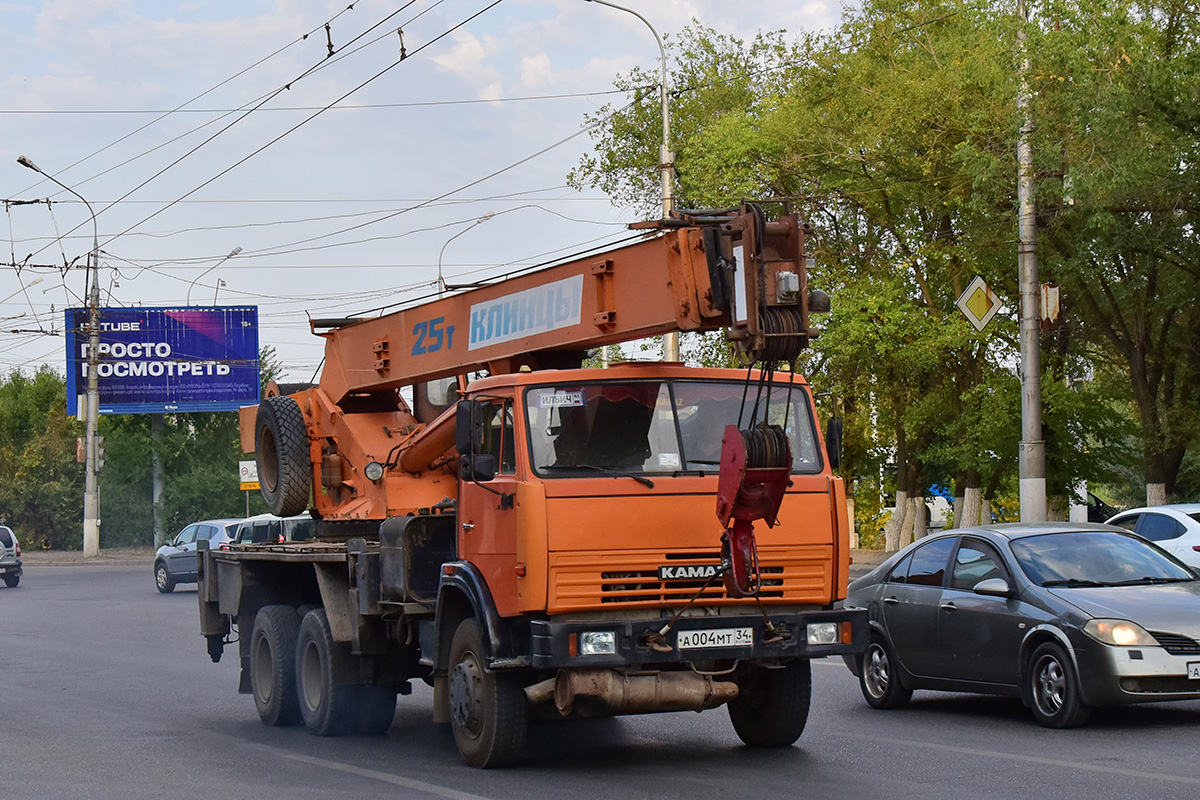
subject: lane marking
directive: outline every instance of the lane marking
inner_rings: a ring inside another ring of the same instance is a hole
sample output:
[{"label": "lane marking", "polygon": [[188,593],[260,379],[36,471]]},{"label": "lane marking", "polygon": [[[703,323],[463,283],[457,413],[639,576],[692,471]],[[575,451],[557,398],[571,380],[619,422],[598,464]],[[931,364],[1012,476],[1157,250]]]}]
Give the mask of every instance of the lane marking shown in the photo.
[{"label": "lane marking", "polygon": [[1200,785],[1200,778],[1170,775],[1049,758],[984,750],[979,749],[887,737],[842,734],[834,733],[829,735],[859,741],[870,741],[883,744],[902,745],[936,751],[991,758],[1003,761],[1021,762],[1052,766],[1090,772],[1156,780],[1188,785]]},{"label": "lane marking", "polygon": [[493,800],[491,798],[389,773],[293,752],[267,745],[238,739],[239,746],[252,748],[281,758],[314,766],[341,772],[431,794],[453,800]]}]

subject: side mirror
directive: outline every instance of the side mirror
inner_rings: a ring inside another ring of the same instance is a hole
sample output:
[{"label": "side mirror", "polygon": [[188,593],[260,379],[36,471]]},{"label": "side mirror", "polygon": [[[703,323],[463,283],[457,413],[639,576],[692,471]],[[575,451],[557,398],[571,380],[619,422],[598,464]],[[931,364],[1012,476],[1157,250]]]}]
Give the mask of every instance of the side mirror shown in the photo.
[{"label": "side mirror", "polygon": [[973,592],[980,595],[1002,597],[1007,598],[1012,596],[1012,591],[1007,581],[1002,578],[990,578],[980,582],[973,587]]},{"label": "side mirror", "polygon": [[462,400],[457,403],[456,416],[456,448],[462,457],[475,455],[481,448],[483,440],[483,409],[482,404],[474,400]]},{"label": "side mirror", "polygon": [[482,482],[491,481],[496,476],[495,455],[490,454],[462,455],[460,459],[460,474],[463,481]]},{"label": "side mirror", "polygon": [[829,465],[832,470],[840,469],[842,462],[843,436],[843,419],[837,415],[828,420],[826,431],[825,440]]}]

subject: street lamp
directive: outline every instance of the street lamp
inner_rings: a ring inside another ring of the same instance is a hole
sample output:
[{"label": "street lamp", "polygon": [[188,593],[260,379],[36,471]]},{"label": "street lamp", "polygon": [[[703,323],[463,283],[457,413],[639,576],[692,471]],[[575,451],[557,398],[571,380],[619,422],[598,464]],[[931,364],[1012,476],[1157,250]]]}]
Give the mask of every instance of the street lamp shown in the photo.
[{"label": "street lamp", "polygon": [[83,552],[85,557],[98,557],[100,521],[99,517],[97,471],[97,437],[99,400],[98,383],[99,336],[100,329],[99,314],[99,289],[98,266],[99,252],[97,219],[94,211],[86,199],[76,191],[37,166],[22,154],[17,160],[19,164],[40,174],[81,200],[90,213],[93,226],[93,246],[89,255],[87,287],[88,305],[88,337],[87,358],[85,487],[83,517]]},{"label": "street lamp", "polygon": [[448,287],[444,279],[442,271],[442,258],[446,248],[450,242],[463,235],[475,227],[491,219],[495,216],[495,212],[487,212],[486,214],[475,220],[468,226],[446,240],[439,252],[438,263],[438,289],[439,293],[447,291]]},{"label": "street lamp", "polygon": [[[673,205],[673,185],[674,155],[669,147],[670,133],[668,94],[667,59],[664,46],[661,38],[656,30],[646,18],[632,9],[604,0],[585,0],[626,12],[638,18],[649,28],[655,39],[660,51],[660,89],[662,124],[662,141],[660,147],[660,159],[662,202],[662,219],[669,219]],[[663,355],[665,361],[679,361],[679,337],[677,331],[663,335]]]},{"label": "street lamp", "polygon": [[43,278],[39,276],[26,284],[22,284],[22,288],[3,299],[0,303],[6,302],[19,294],[21,294],[29,288],[43,282]]},{"label": "street lamp", "polygon": [[[242,248],[237,246],[225,256],[203,272],[189,284],[189,288],[186,296],[185,305],[190,306],[190,294],[192,289],[199,280],[226,261],[242,252]],[[214,306],[216,301],[215,298],[216,294],[214,294]]]}]

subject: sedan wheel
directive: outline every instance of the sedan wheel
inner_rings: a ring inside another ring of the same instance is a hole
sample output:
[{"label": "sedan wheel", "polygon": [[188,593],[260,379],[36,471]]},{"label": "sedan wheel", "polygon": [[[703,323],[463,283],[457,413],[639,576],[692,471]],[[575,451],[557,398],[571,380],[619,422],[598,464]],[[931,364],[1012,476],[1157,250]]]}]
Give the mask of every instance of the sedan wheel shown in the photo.
[{"label": "sedan wheel", "polygon": [[871,640],[861,659],[859,666],[860,687],[868,704],[877,709],[893,709],[902,707],[908,703],[913,692],[901,685],[890,649],[882,639],[875,636]]},{"label": "sedan wheel", "polygon": [[169,572],[165,562],[160,562],[155,565],[155,581],[157,589],[161,593],[169,593],[173,591],[175,583]]},{"label": "sedan wheel", "polygon": [[1063,648],[1056,643],[1045,642],[1036,649],[1030,659],[1026,677],[1031,708],[1038,723],[1046,727],[1057,728],[1075,727],[1084,723],[1090,714],[1090,707],[1083,703],[1074,669]]}]

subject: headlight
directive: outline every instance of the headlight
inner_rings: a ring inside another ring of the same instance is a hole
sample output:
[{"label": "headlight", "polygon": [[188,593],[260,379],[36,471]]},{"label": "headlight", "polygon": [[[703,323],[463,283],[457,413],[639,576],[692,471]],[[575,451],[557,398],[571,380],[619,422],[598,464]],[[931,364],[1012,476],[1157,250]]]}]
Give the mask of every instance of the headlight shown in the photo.
[{"label": "headlight", "polygon": [[822,622],[820,623],[811,623],[807,625],[807,641],[809,645],[830,645],[839,643],[839,627],[837,622]]},{"label": "headlight", "polygon": [[616,637],[614,631],[592,631],[579,633],[579,656],[610,655],[616,654]]},{"label": "headlight", "polygon": [[1130,621],[1115,619],[1092,619],[1084,627],[1084,632],[1093,638],[1105,644],[1119,646],[1157,646],[1158,642],[1140,626]]},{"label": "headlight", "polygon": [[380,462],[372,461],[365,465],[364,472],[367,479],[373,482],[377,481],[384,476],[384,467]]}]

